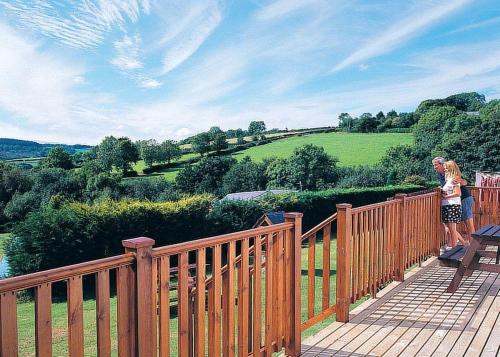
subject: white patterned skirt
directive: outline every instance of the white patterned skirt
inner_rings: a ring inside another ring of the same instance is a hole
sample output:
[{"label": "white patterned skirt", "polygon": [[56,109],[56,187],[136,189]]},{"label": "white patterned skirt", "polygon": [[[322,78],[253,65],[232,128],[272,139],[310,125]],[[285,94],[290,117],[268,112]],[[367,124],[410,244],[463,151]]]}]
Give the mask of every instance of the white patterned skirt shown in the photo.
[{"label": "white patterned skirt", "polygon": [[447,205],[441,206],[441,210],[442,222],[445,223],[461,223],[462,207],[460,204],[454,204],[452,205]]}]

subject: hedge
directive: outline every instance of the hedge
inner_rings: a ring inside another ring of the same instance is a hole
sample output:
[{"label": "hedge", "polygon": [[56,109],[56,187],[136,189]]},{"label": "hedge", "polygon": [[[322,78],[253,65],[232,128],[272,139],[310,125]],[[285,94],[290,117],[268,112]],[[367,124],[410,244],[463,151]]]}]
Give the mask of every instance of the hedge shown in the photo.
[{"label": "hedge", "polygon": [[217,201],[212,195],[199,195],[184,198],[178,201],[157,203],[146,201],[104,201],[98,204],[70,203],[59,208],[49,207],[30,213],[26,219],[15,226],[12,236],[6,247],[6,253],[11,269],[11,275],[19,275],[123,253],[121,240],[141,236],[147,236],[156,239],[156,247],[250,228],[263,213],[276,210],[304,212],[303,229],[305,231],[335,212],[335,205],[339,203],[350,203],[356,206],[383,201],[397,193],[420,191],[422,186],[408,185],[360,189],[336,189],[314,192],[297,192],[279,195],[270,195],[258,201]]}]

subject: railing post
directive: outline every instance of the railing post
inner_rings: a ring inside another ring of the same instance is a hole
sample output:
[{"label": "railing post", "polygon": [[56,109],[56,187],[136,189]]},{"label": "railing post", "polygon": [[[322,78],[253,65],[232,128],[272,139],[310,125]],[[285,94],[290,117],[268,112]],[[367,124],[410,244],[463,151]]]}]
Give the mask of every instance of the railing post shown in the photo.
[{"label": "railing post", "polygon": [[136,355],[140,357],[147,357],[156,355],[154,350],[155,342],[153,339],[154,334],[153,331],[155,318],[154,320],[155,307],[153,307],[153,297],[152,284],[153,280],[152,273],[152,248],[155,243],[153,239],[143,237],[121,241],[126,253],[130,252],[135,253],[136,259],[136,291],[135,295],[136,301],[135,318],[136,324]]},{"label": "railing post", "polygon": [[441,219],[441,200],[442,192],[441,187],[437,187],[435,190],[437,194],[436,205],[438,206],[434,208],[436,209],[435,220],[436,234],[434,238],[435,239],[434,248],[434,253],[437,257],[438,256],[440,255],[441,241],[443,234],[445,234],[444,228]]},{"label": "railing post", "polygon": [[350,291],[351,247],[352,215],[351,211],[352,209],[352,204],[337,204],[337,262],[336,285],[336,320],[342,322],[349,322]]},{"label": "railing post", "polygon": [[396,243],[396,253],[395,257],[396,263],[396,273],[395,280],[400,282],[404,282],[404,274],[406,261],[405,259],[407,251],[406,240],[406,233],[407,235],[406,226],[406,215],[407,203],[406,205],[407,194],[400,194],[395,194],[395,200],[400,201],[399,209],[398,226],[399,227],[397,240]]},{"label": "railing post", "polygon": [[290,312],[291,310],[290,328],[286,329],[291,334],[285,340],[290,341],[285,347],[285,355],[295,357],[300,355],[301,351],[301,248],[302,226],[303,213],[285,213],[284,217],[286,222],[293,222],[294,226],[291,238],[291,244],[286,245],[292,248],[290,253],[291,260],[289,268],[291,270],[289,275],[290,279],[287,283],[289,290],[285,293],[289,294]]}]

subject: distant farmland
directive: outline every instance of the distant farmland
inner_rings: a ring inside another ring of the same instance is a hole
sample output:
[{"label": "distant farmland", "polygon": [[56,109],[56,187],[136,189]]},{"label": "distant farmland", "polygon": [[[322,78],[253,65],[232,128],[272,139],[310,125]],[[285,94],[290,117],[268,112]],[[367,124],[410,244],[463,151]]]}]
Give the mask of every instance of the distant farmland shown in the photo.
[{"label": "distant farmland", "polygon": [[[323,133],[321,134],[312,134],[300,136],[296,136],[275,141],[271,143],[254,147],[232,154],[232,156],[239,160],[246,156],[250,156],[252,160],[259,162],[268,157],[286,157],[290,156],[294,149],[305,144],[312,144],[321,146],[331,155],[339,158],[339,166],[374,165],[380,160],[389,147],[400,144],[411,144],[413,140],[411,133],[377,133],[373,134],[351,133]],[[181,168],[168,168],[142,177],[164,175],[168,180],[173,180]],[[137,172],[141,173],[144,168],[144,163],[141,161],[136,164],[134,168]],[[196,156],[197,154],[183,155],[182,160]]]},{"label": "distant farmland", "polygon": [[250,156],[253,161],[261,161],[265,158],[274,156],[277,157],[287,157],[291,155],[294,149],[305,144],[312,144],[323,147],[327,153],[339,159],[339,166],[372,165],[379,161],[388,149],[392,146],[400,144],[411,144],[413,140],[411,133],[379,133],[373,134],[351,133],[335,133],[314,134],[294,137],[276,141],[265,145],[253,147],[240,152],[234,153],[233,156],[239,160],[246,156]]}]

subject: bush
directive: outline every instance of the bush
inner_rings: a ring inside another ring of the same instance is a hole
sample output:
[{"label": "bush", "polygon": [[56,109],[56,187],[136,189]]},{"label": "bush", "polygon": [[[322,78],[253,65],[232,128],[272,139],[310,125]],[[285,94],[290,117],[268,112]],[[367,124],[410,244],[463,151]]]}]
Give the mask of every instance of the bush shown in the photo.
[{"label": "bush", "polygon": [[142,236],[154,238],[157,246],[167,245],[200,238],[207,235],[207,214],[214,198],[208,194],[186,198],[175,202],[156,203],[135,201],[114,201],[108,200],[97,204],[69,203],[60,208],[48,207],[29,214],[27,218],[15,226],[12,237],[5,247],[12,275],[19,275],[123,253],[122,240]]},{"label": "bush", "polygon": [[426,184],[426,180],[422,176],[416,175],[410,175],[405,178],[403,182],[405,184],[411,184],[423,186]]},{"label": "bush", "polygon": [[123,253],[122,240],[142,236],[150,237],[156,240],[156,246],[168,245],[235,231],[249,229],[264,212],[275,211],[304,212],[303,231],[307,230],[335,212],[337,203],[350,203],[357,206],[383,201],[399,192],[410,192],[421,190],[420,186],[408,185],[363,189],[337,189],[315,192],[305,192],[276,195],[269,195],[259,201],[216,201],[212,195],[191,196],[174,202],[157,203],[136,201],[116,201],[106,200],[92,205],[80,203],[53,204],[29,214],[26,219],[15,226],[12,236],[6,247],[6,252],[13,275],[19,275]]},{"label": "bush", "polygon": [[371,187],[383,186],[388,183],[389,174],[389,170],[383,166],[379,165],[375,166],[369,166],[347,167],[338,169],[340,178],[337,186],[338,188]]}]

